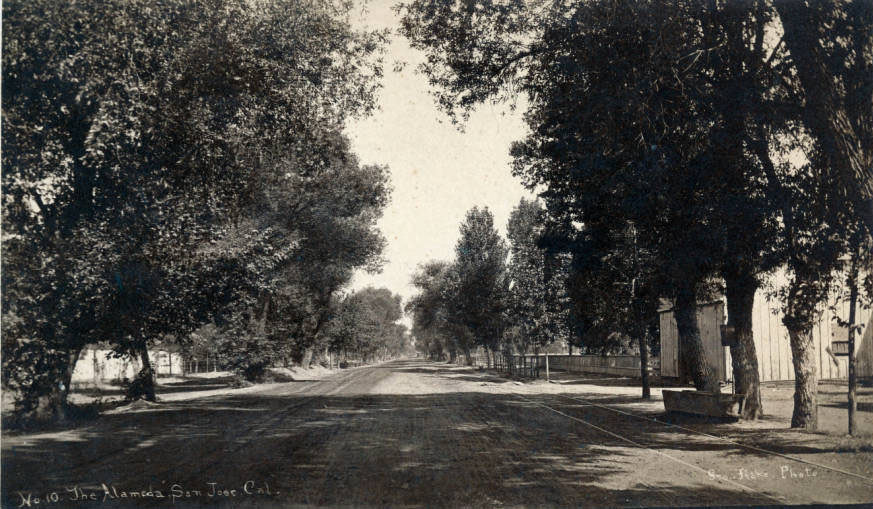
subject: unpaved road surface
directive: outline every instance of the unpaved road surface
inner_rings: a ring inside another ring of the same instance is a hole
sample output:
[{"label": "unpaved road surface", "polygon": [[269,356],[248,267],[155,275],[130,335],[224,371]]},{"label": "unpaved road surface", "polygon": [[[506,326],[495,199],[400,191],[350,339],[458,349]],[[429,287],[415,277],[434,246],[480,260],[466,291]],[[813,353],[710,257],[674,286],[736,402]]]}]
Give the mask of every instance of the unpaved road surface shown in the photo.
[{"label": "unpaved road surface", "polygon": [[65,432],[5,435],[2,446],[2,507],[194,507],[383,506],[392,507],[645,506],[832,503],[873,502],[873,453],[837,453],[783,443],[774,449],[783,456],[743,447],[743,435],[730,435],[735,442],[698,434],[701,422],[678,422],[684,429],[651,420],[660,416],[620,412],[623,398],[600,393],[542,393],[473,369],[412,360],[350,370],[318,381],[301,381],[269,386],[261,390],[158,405],[102,417],[90,425]]}]

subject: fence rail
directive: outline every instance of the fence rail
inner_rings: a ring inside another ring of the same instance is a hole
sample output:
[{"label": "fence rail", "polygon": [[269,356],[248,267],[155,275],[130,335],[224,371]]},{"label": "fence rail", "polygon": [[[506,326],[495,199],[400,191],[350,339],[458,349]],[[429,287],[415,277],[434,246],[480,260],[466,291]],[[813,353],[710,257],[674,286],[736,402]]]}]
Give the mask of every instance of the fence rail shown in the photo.
[{"label": "fence rail", "polygon": [[[581,373],[610,374],[618,376],[638,378],[640,374],[641,361],[639,356],[633,355],[612,355],[608,356],[592,355],[545,354],[533,355],[516,355],[494,354],[491,364],[495,370],[522,377],[538,378],[545,373],[547,366],[550,371],[561,371]],[[474,366],[489,367],[488,354],[476,353],[470,356]],[[649,367],[650,373],[658,373],[660,368],[660,359],[655,357],[650,360]],[[457,363],[464,363],[464,356],[458,356]]]}]

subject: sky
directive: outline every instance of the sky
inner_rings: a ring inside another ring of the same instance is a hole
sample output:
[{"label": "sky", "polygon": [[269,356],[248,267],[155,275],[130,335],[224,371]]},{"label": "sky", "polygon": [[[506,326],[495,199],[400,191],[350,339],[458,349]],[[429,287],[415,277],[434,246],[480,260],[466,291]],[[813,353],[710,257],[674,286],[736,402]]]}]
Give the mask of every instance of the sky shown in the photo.
[{"label": "sky", "polygon": [[[350,286],[355,290],[368,286],[385,287],[407,299],[416,293],[408,281],[418,265],[432,259],[451,260],[465,212],[474,206],[486,206],[493,212],[497,229],[504,235],[510,212],[522,197],[533,198],[511,174],[509,149],[512,142],[523,138],[527,132],[519,111],[512,112],[504,105],[483,105],[473,112],[461,133],[435,105],[425,76],[416,73],[415,69],[424,58],[422,53],[411,48],[405,38],[395,32],[385,55],[385,75],[380,96],[380,108],[371,117],[351,122],[346,131],[362,164],[383,164],[389,166],[393,188],[391,201],[378,225],[388,241],[383,256],[387,260],[380,274],[357,273]],[[397,28],[396,16],[390,7],[399,0],[373,0],[352,21],[360,27]],[[392,72],[394,61],[407,62],[404,71]]]}]

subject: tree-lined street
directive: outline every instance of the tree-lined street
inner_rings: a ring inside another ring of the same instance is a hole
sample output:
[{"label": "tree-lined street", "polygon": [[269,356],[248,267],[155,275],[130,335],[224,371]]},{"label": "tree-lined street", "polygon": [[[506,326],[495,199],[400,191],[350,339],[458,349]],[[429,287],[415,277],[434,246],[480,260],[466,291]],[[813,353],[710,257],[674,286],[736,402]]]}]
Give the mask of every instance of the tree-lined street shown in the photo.
[{"label": "tree-lined street", "polygon": [[[842,473],[694,433],[691,429],[713,430],[700,420],[677,421],[690,429],[682,430],[635,416],[648,414],[624,405],[635,398],[569,389],[564,394],[538,394],[538,389],[467,368],[410,359],[350,370],[319,381],[292,382],[245,394],[218,396],[106,416],[96,423],[73,431],[9,437],[3,443],[3,507],[18,507],[27,496],[44,497],[55,491],[68,507],[72,498],[94,495],[98,499],[80,505],[195,506],[202,504],[241,507],[365,505],[401,507],[562,506],[588,505],[615,506],[711,505],[864,502],[873,495],[870,451],[853,458],[825,452],[815,446],[763,440],[756,432],[737,433],[730,438],[846,472]],[[133,492],[151,492],[143,498],[131,498]]]},{"label": "tree-lined street", "polygon": [[2,7],[2,430],[2,505],[346,506],[653,506],[873,502],[873,430],[869,423],[873,358],[873,1],[863,0],[4,0]]}]

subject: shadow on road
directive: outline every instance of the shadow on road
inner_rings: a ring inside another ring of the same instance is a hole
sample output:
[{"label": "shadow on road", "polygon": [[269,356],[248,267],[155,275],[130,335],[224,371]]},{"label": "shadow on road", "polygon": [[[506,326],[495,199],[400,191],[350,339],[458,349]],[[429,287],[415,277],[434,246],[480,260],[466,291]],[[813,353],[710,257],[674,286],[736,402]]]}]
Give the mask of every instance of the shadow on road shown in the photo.
[{"label": "shadow on road", "polygon": [[[3,454],[3,507],[16,502],[15,491],[53,488],[59,491],[74,485],[100,491],[101,482],[128,490],[163,486],[166,492],[174,484],[209,491],[211,482],[238,487],[249,481],[270,484],[284,503],[447,506],[492,505],[497,502],[513,505],[666,505],[702,502],[762,503],[766,498],[733,491],[675,486],[658,471],[646,472],[622,441],[577,425],[572,421],[537,411],[536,405],[508,395],[460,393],[450,395],[237,397],[165,405],[131,414],[106,416],[94,426],[58,435],[35,436]],[[583,407],[563,410],[584,416],[587,421],[659,449],[747,454],[733,445],[697,442],[664,427],[617,420],[612,414]],[[630,469],[638,469],[639,486],[631,489],[609,489],[610,479]],[[554,404],[553,398],[535,398],[536,403]]]},{"label": "shadow on road", "polygon": [[[342,393],[339,382],[335,394],[296,392],[299,385],[285,384],[271,394],[247,393],[146,407],[130,413],[104,416],[91,425],[74,430],[23,436],[4,442],[2,460],[2,507],[18,507],[22,493],[47,493],[53,490],[68,498],[72,487],[101,499],[76,505],[105,505],[106,488],[119,491],[158,490],[168,497],[178,489],[191,495],[173,498],[174,506],[241,506],[336,505],[443,507],[528,506],[628,506],[772,504],[778,502],[768,484],[751,491],[712,482],[703,470],[688,470],[628,441],[693,462],[700,459],[733,468],[763,455],[729,442],[706,439],[660,423],[622,416],[603,408],[568,399],[569,394],[500,394],[473,392],[368,395],[358,392]],[[450,377],[476,375],[446,368],[410,362],[369,370],[373,373],[401,372]],[[762,446],[787,454],[809,454],[823,452],[817,448],[771,440]],[[766,440],[765,433],[734,432],[735,439]],[[596,397],[598,406],[627,402],[626,397]],[[124,505],[153,506],[160,501],[142,498],[126,500]],[[223,486],[236,490],[237,495],[209,497],[209,493]],[[245,493],[256,486],[268,487],[268,494]],[[700,424],[686,418],[675,422],[690,426]],[[543,405],[560,409],[564,416],[544,409]]]}]

